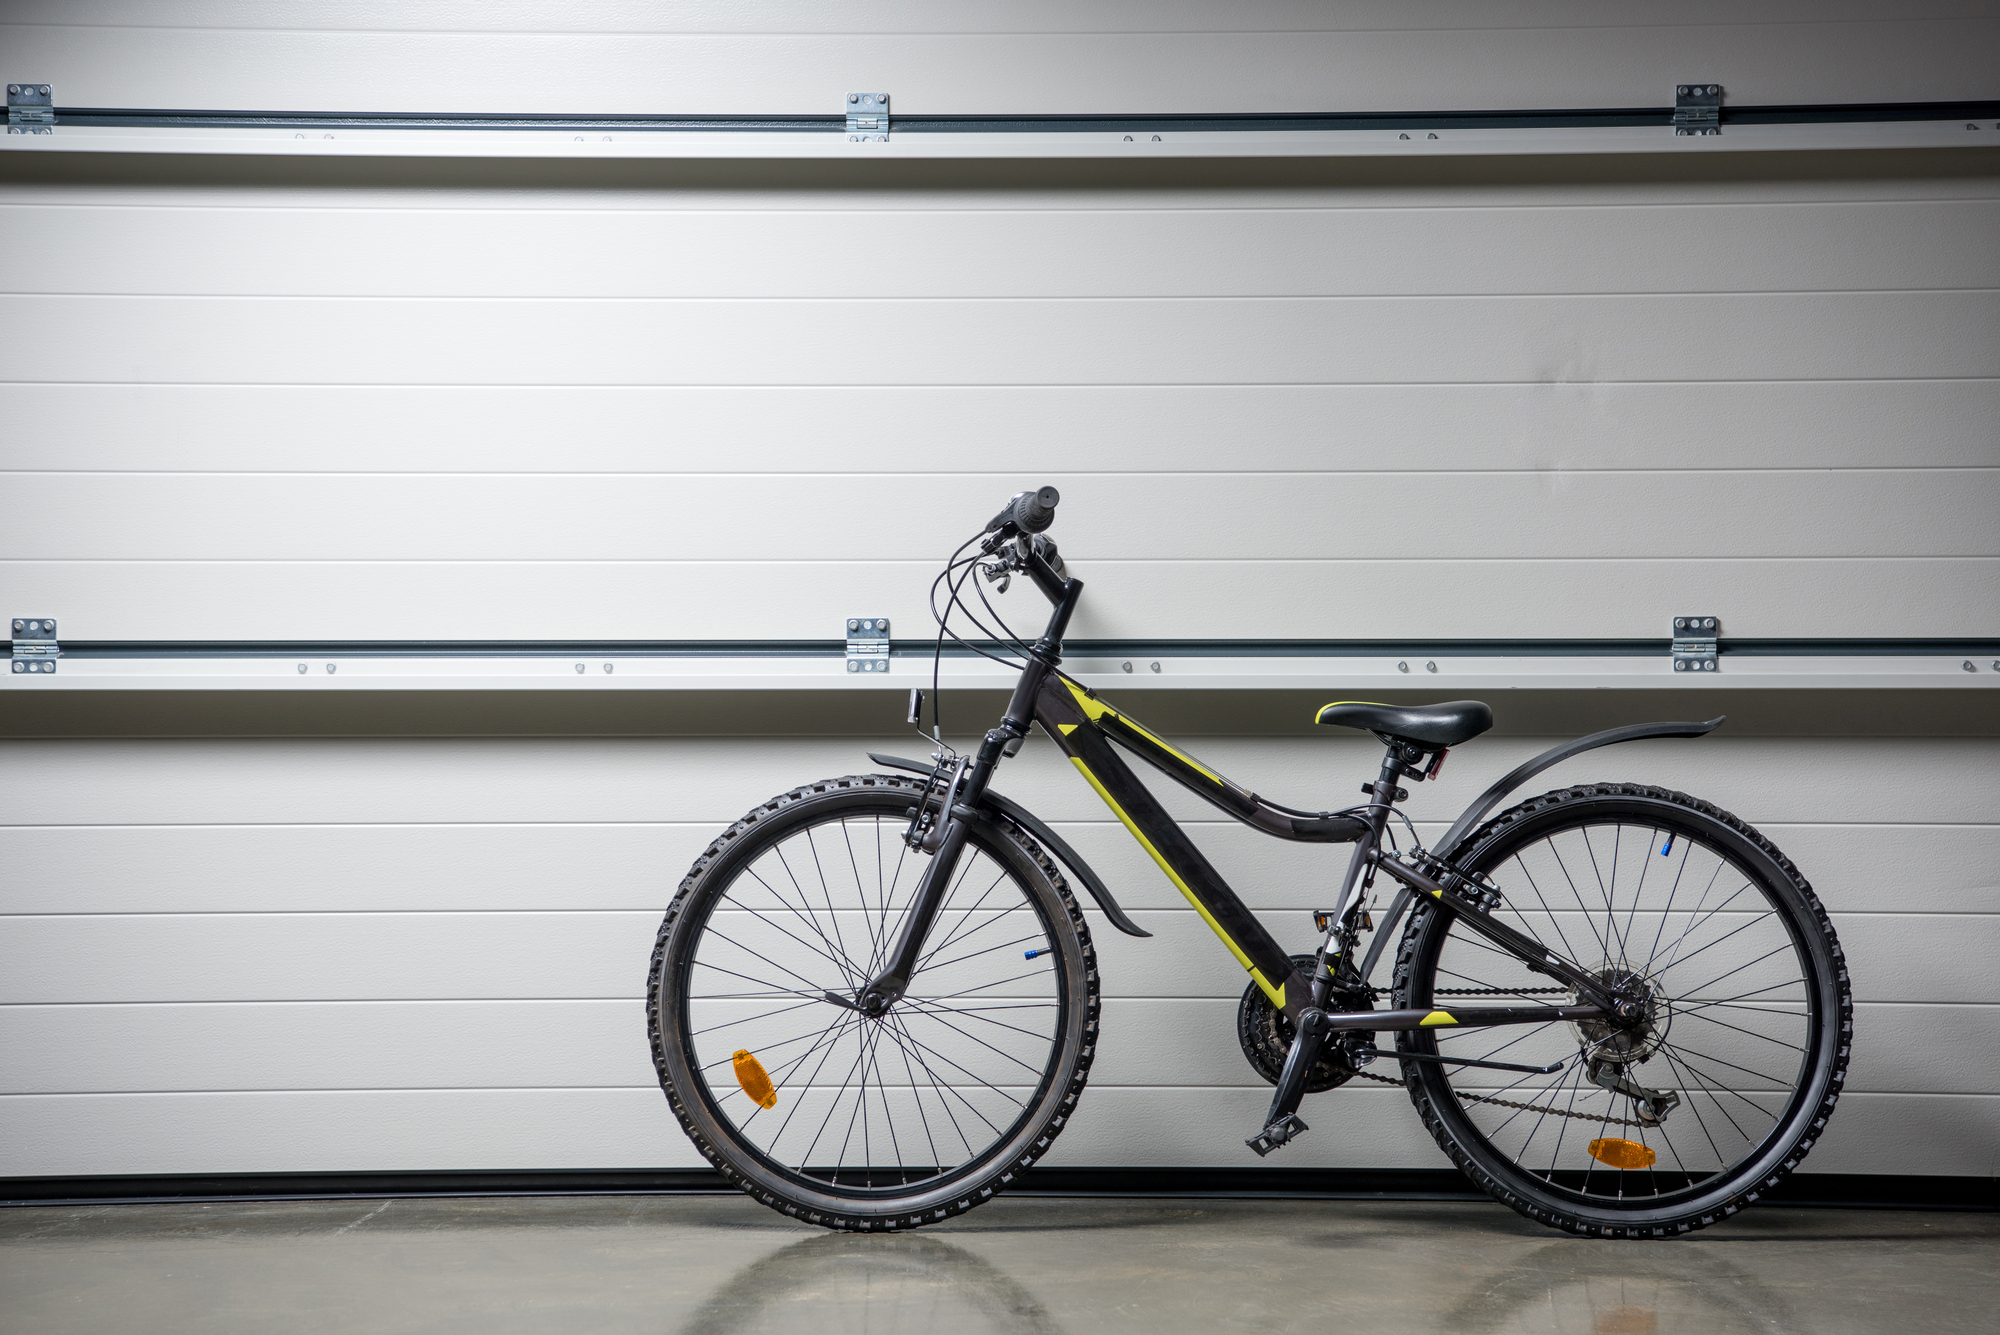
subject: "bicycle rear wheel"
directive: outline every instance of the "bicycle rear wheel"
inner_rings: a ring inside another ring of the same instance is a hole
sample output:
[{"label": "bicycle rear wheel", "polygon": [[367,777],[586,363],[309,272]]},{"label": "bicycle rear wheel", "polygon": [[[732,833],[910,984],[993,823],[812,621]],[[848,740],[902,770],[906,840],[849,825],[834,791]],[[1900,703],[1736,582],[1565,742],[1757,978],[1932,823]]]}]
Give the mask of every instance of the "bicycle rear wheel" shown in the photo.
[{"label": "bicycle rear wheel", "polygon": [[[1795,1167],[1822,1134],[1841,1088],[1851,1040],[1852,993],[1838,940],[1812,889],[1770,842],[1728,813],[1682,794],[1635,785],[1603,784],[1549,793],[1495,817],[1468,841],[1457,865],[1487,877],[1504,895],[1492,916],[1645,1000],[1645,1016],[1633,1027],[1593,1021],[1482,1029],[1429,1029],[1399,1035],[1402,1052],[1564,1068],[1546,1076],[1405,1059],[1403,1077],[1424,1122],[1460,1168],[1498,1199],[1540,1222],[1578,1232],[1621,1237],[1668,1236],[1705,1226],[1758,1199]],[[1495,1004],[1576,1004],[1572,994],[1467,929],[1457,916],[1427,907],[1414,914],[1402,941],[1395,984],[1398,1007],[1450,1008],[1470,991]]]},{"label": "bicycle rear wheel", "polygon": [[901,840],[924,784],[896,776],[846,777],[798,789],[757,808],[718,839],[691,870],[661,926],[648,986],[651,1039],[661,1084],[689,1137],[727,1177],[766,1205],[825,1227],[861,1230],[908,1228],[944,1218],[983,1203],[1046,1152],[1082,1094],[1097,1032],[1096,962],[1081,912],[1053,865],[1027,835],[1004,822],[975,825],[904,998],[879,1018],[843,1006],[886,962],[928,858]]}]

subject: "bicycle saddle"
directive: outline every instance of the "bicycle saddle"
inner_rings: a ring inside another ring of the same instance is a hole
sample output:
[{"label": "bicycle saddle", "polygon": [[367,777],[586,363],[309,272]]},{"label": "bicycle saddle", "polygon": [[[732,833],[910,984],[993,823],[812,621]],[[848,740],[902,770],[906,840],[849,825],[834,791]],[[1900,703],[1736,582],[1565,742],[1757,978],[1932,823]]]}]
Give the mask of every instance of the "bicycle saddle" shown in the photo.
[{"label": "bicycle saddle", "polygon": [[1466,700],[1408,707],[1366,702],[1335,702],[1322,707],[1315,718],[1318,723],[1361,729],[1428,748],[1455,746],[1492,728],[1492,710],[1483,702]]}]

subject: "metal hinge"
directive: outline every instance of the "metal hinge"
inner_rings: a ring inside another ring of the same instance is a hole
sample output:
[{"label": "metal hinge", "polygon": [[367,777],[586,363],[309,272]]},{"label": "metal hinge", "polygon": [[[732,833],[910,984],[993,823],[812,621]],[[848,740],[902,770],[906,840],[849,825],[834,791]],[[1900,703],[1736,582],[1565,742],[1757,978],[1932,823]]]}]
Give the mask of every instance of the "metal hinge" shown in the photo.
[{"label": "metal hinge", "polygon": [[50,134],[55,120],[51,85],[10,83],[7,87],[8,101],[8,134]]},{"label": "metal hinge", "polygon": [[1675,617],[1672,645],[1673,670],[1677,672],[1688,671],[1713,672],[1718,670],[1719,636],[1719,619],[1712,616]]},{"label": "metal hinge", "polygon": [[889,93],[848,93],[846,109],[846,127],[848,140],[858,142],[887,142],[889,137]]},{"label": "metal hinge", "polygon": [[1677,86],[1676,103],[1672,121],[1677,136],[1719,136],[1719,116],[1723,89],[1717,84],[1682,84]]},{"label": "metal hinge", "polygon": [[55,673],[61,651],[57,638],[57,623],[53,618],[12,618],[12,671],[17,674],[36,673]]},{"label": "metal hinge", "polygon": [[889,620],[882,618],[851,618],[847,620],[846,667],[848,672],[889,672]]}]

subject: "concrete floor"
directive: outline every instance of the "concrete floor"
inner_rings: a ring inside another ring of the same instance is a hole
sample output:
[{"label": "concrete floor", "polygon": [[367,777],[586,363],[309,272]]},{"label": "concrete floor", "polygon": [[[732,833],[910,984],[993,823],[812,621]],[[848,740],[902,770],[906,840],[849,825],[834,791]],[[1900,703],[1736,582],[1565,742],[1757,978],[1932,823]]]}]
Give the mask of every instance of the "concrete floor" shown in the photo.
[{"label": "concrete floor", "polygon": [[738,1197],[594,1197],[40,1207],[0,1210],[0,1332],[481,1331],[681,1332],[685,1335],[896,1335],[907,1330],[935,1335],[1156,1335],[1163,1331],[1572,1332],[1583,1335],[1878,1332],[1993,1335],[2000,1321],[2000,1214],[1760,1209],[1687,1240],[1609,1244],[1565,1238],[1486,1204],[1330,1201],[1121,1201],[1003,1198],[961,1219],[911,1235],[852,1238],[803,1228]]}]

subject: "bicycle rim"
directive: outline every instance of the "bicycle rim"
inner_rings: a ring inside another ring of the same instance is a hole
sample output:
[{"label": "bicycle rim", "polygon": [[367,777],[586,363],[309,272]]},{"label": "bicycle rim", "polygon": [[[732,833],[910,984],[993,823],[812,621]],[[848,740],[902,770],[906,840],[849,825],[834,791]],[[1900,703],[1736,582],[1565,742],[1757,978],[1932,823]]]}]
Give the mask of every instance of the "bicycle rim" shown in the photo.
[{"label": "bicycle rim", "polygon": [[[699,1108],[707,1137],[741,1171],[801,1200],[895,1207],[981,1179],[1041,1129],[1053,1089],[1070,1080],[1080,1046],[1074,1022],[1082,954],[1059,895],[1016,841],[986,826],[968,842],[903,1001],[874,1019],[825,998],[850,997],[883,965],[929,857],[903,845],[910,794],[877,790],[807,803],[763,823],[701,873],[683,905],[659,988],[664,1076]],[[748,1053],[771,1081],[769,1107],[739,1077],[739,1053]]]},{"label": "bicycle rim", "polygon": [[[1833,976],[1838,949],[1810,892],[1753,832],[1674,793],[1574,790],[1522,804],[1477,835],[1462,865],[1487,874],[1505,897],[1493,916],[1602,977],[1646,996],[1646,1022],[1635,1031],[1594,1023],[1429,1031],[1401,1036],[1404,1051],[1564,1069],[1544,1075],[1409,1061],[1405,1073],[1427,1097],[1444,1134],[1502,1186],[1529,1193],[1582,1218],[1673,1217],[1786,1170],[1816,1133],[1811,1125],[1845,1056]],[[1450,1005],[1443,989],[1493,989],[1487,1004],[1575,1004],[1571,994],[1549,995],[1551,982],[1446,915],[1428,913],[1413,927],[1399,984],[1409,1006]],[[1675,1096],[1668,1107],[1635,1091]]]}]

